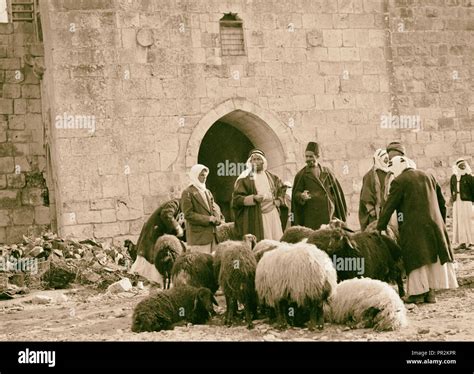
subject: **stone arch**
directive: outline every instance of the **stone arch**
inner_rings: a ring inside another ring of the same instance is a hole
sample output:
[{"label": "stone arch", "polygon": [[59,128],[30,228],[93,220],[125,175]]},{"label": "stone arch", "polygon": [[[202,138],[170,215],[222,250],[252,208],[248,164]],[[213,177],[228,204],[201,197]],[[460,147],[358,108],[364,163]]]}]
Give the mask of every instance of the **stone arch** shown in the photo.
[{"label": "stone arch", "polygon": [[278,174],[282,179],[286,179],[294,174],[296,166],[296,144],[288,127],[283,124],[273,113],[247,100],[234,98],[225,101],[214,108],[201,118],[193,130],[187,144],[185,158],[185,166],[188,168],[197,163],[200,145],[202,140],[209,129],[218,121],[222,121],[232,125],[248,137],[255,146],[263,150],[267,157],[269,165],[269,170]]}]

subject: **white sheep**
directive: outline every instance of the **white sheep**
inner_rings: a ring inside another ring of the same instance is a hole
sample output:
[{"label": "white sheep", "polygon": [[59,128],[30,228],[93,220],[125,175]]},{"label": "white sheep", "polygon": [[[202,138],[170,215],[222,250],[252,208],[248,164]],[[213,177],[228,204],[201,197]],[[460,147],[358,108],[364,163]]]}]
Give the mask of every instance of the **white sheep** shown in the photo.
[{"label": "white sheep", "polygon": [[275,308],[279,327],[283,329],[287,324],[288,306],[295,302],[297,307],[309,311],[310,319],[308,327],[312,330],[316,327],[322,329],[324,325],[323,306],[336,288],[337,275],[329,256],[314,245],[303,243],[290,244],[281,242],[277,248],[266,253],[261,259],[257,266],[255,283],[259,300],[265,305]]},{"label": "white sheep", "polygon": [[253,252],[258,263],[260,260],[266,252],[270,251],[277,248],[281,243],[279,241],[268,239],[263,239],[257,243],[253,249]]},{"label": "white sheep", "polygon": [[364,328],[372,327],[377,331],[397,330],[407,325],[406,309],[403,302],[400,298],[395,290],[388,284],[379,280],[367,278],[356,278],[343,281],[337,285],[335,294],[331,296],[326,314],[333,323],[346,324],[353,327]]}]

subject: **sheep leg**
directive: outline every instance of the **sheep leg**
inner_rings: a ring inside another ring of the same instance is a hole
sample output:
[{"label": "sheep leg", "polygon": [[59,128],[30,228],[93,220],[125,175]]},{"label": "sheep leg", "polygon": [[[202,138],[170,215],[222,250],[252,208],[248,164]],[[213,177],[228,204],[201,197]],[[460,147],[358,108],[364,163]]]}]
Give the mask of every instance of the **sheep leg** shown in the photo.
[{"label": "sheep leg", "polygon": [[236,302],[230,297],[226,295],[225,297],[226,299],[226,317],[225,324],[228,326],[232,326],[234,315],[234,308],[236,304]]},{"label": "sheep leg", "polygon": [[287,310],[287,303],[284,301],[279,301],[276,307],[277,317],[277,328],[282,330],[286,328],[287,326],[286,314]]},{"label": "sheep leg", "polygon": [[403,281],[401,275],[401,274],[397,276],[397,280],[398,290],[400,298],[404,297],[405,295],[405,293]]},{"label": "sheep leg", "polygon": [[319,301],[314,301],[310,303],[310,320],[308,324],[308,329],[313,332],[315,328],[317,328],[321,331],[324,327],[324,322],[323,305],[321,300],[317,300]]},{"label": "sheep leg", "polygon": [[252,320],[253,320],[255,309],[254,301],[252,297],[253,296],[247,296],[246,301],[244,306],[245,310],[245,316],[247,324],[247,328],[250,329],[254,328]]}]

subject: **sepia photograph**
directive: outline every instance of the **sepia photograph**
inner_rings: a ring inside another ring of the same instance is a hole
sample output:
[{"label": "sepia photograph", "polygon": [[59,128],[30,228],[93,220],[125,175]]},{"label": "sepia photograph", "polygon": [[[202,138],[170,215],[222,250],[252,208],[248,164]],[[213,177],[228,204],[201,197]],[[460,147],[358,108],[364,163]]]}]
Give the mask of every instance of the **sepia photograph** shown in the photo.
[{"label": "sepia photograph", "polygon": [[[6,359],[22,368],[60,368],[61,355],[53,343],[87,342],[100,344],[150,342],[150,355],[172,342],[312,344],[314,352],[331,342],[358,343],[363,358],[383,343],[398,342],[404,353],[393,352],[394,365],[406,368],[474,369],[472,358],[449,345],[456,342],[473,351],[474,331],[474,0],[0,0],[0,343]],[[437,349],[412,348],[421,343],[436,344]]]}]

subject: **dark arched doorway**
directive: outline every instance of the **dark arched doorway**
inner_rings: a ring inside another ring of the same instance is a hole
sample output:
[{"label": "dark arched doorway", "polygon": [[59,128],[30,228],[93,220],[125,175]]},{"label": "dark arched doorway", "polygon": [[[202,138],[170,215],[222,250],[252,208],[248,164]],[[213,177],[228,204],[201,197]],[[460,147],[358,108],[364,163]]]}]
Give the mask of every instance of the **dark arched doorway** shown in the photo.
[{"label": "dark arched doorway", "polygon": [[227,221],[233,221],[230,210],[230,202],[234,183],[237,177],[244,168],[249,152],[254,146],[247,136],[233,126],[221,121],[216,121],[209,129],[202,140],[199,150],[198,159],[199,163],[205,165],[209,168],[209,175],[206,183],[207,187],[213,194],[217,204],[219,205]]}]

